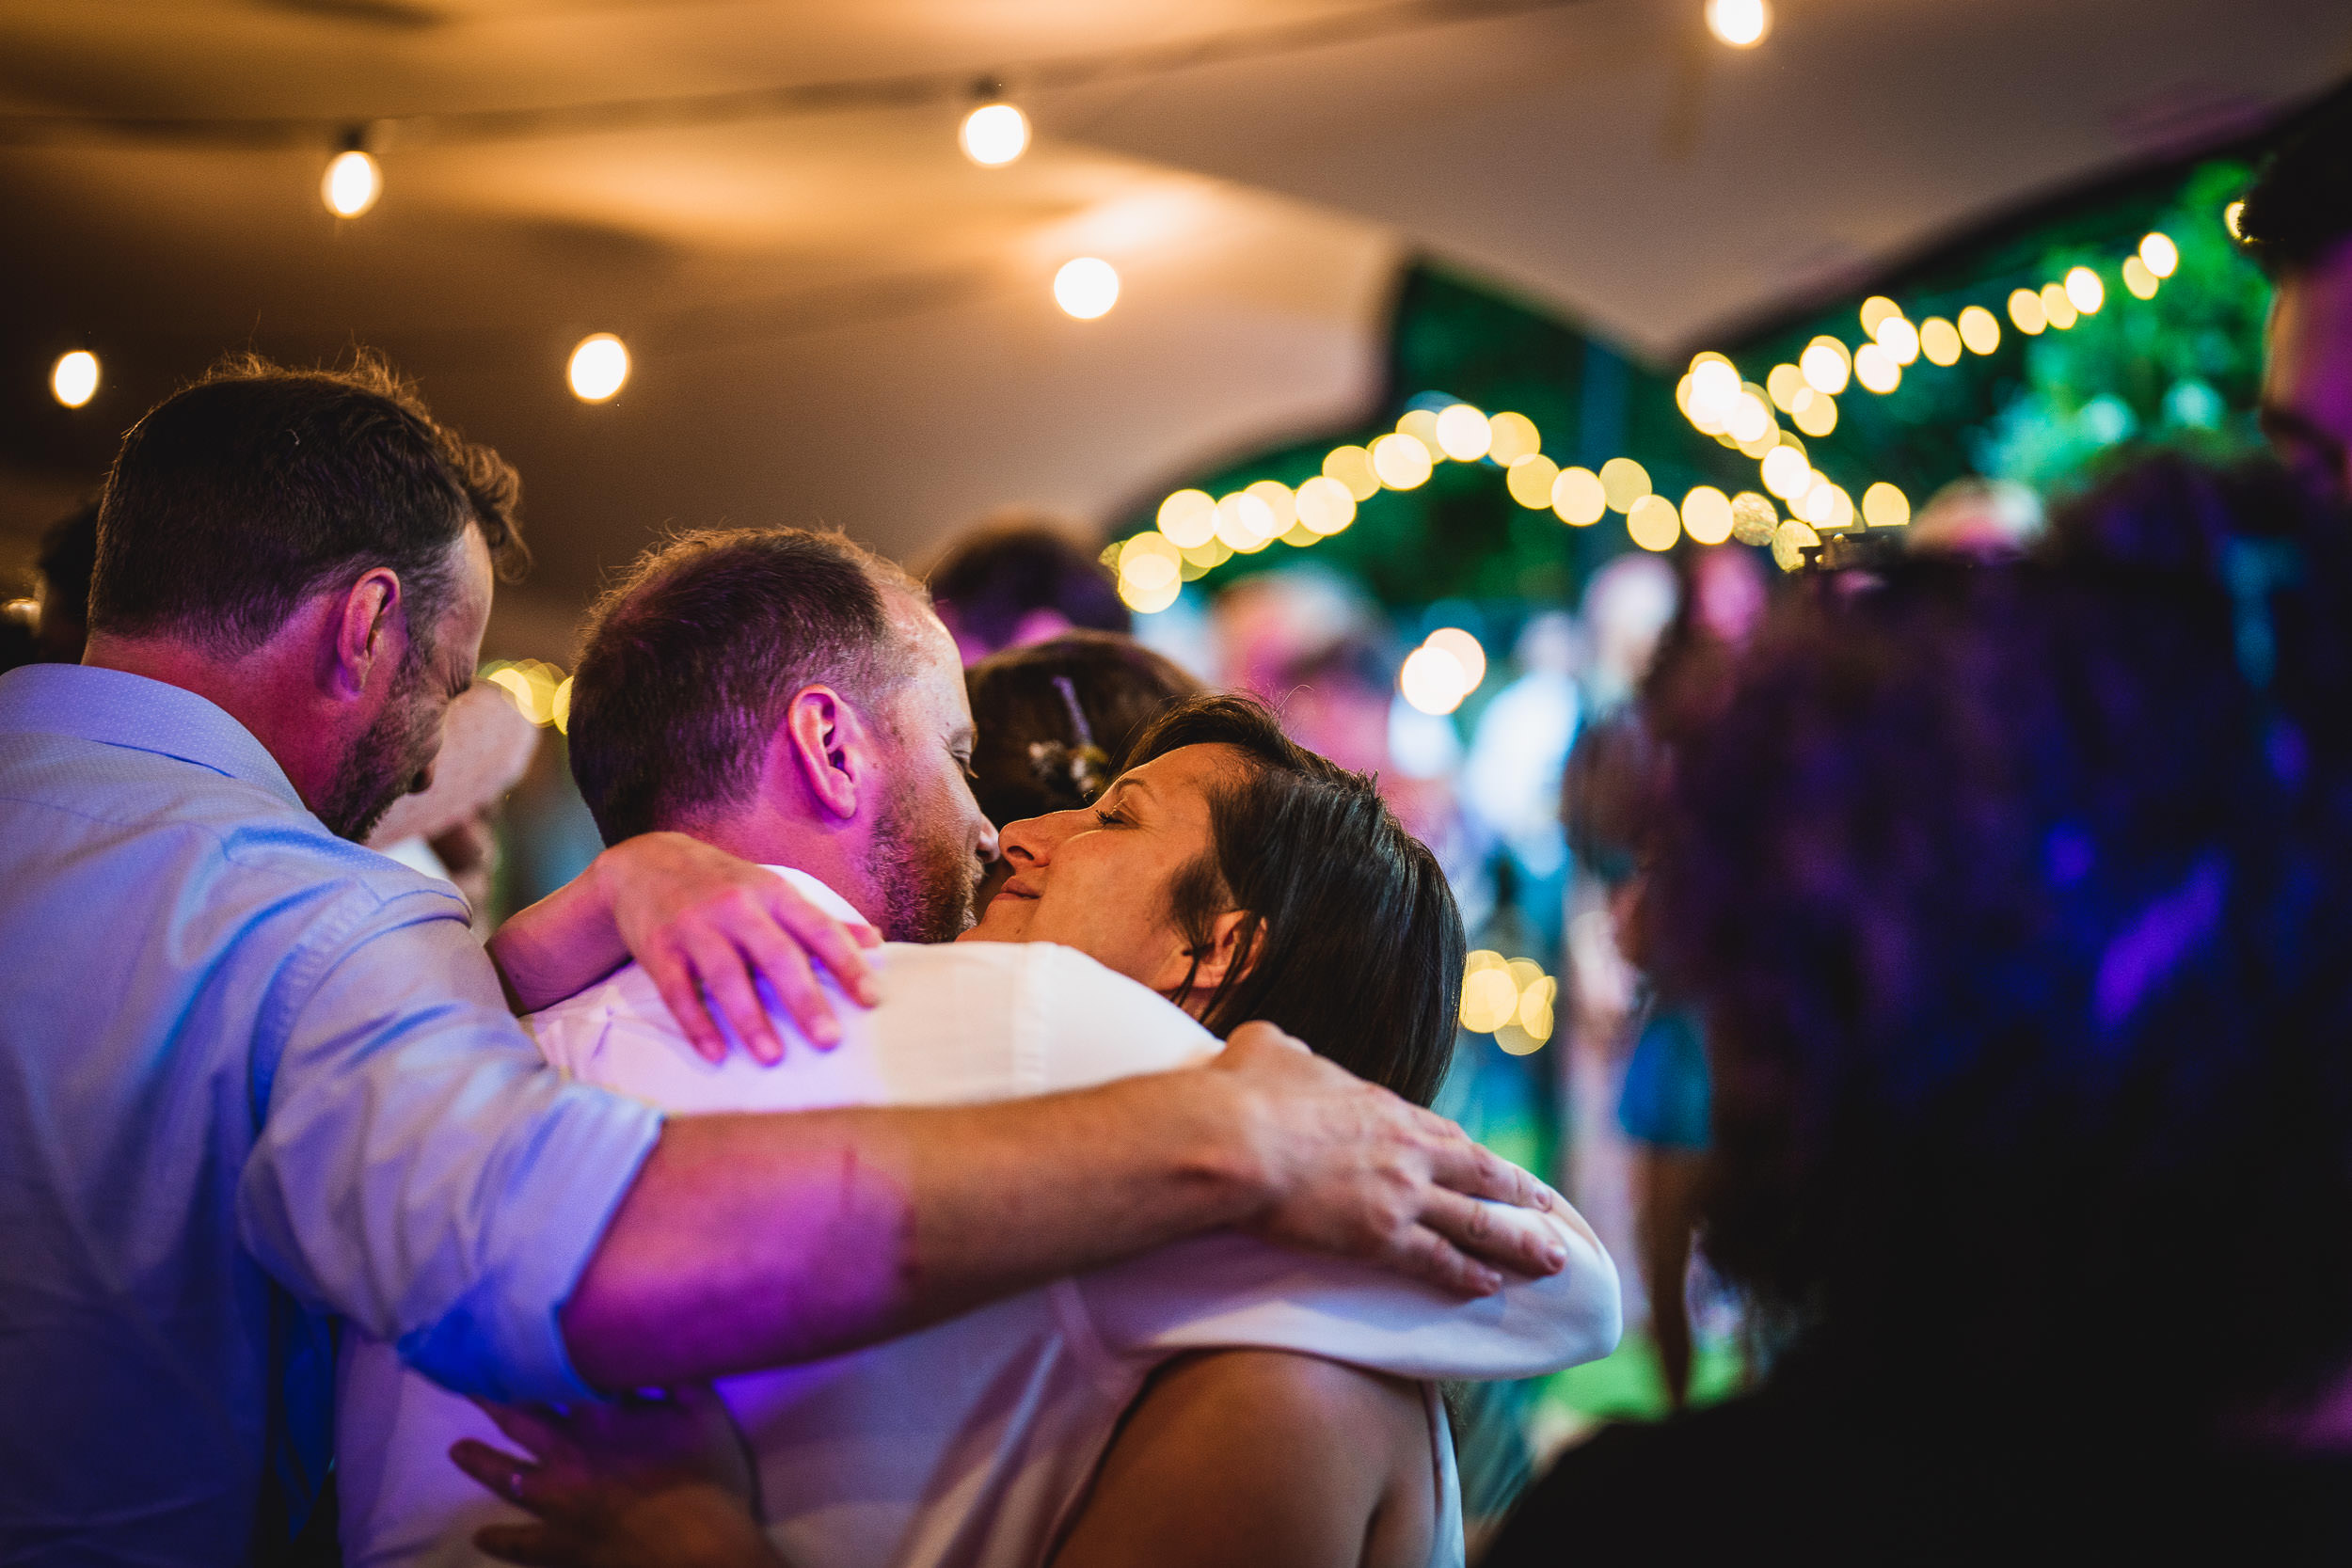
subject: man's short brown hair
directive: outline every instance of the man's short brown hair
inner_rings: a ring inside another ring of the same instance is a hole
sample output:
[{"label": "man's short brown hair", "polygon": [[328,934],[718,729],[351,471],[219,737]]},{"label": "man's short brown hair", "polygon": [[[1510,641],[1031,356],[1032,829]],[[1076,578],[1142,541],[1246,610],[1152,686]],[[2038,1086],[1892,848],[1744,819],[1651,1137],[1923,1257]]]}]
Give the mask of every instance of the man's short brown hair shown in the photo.
[{"label": "man's short brown hair", "polygon": [[891,616],[891,593],[928,604],[923,589],[894,565],[837,534],[781,529],[693,531],[647,551],[591,610],[567,720],[572,772],[606,843],[689,822],[716,807],[742,802],[755,788],[767,742],[791,697],[818,683],[867,708],[910,674],[913,652]]}]

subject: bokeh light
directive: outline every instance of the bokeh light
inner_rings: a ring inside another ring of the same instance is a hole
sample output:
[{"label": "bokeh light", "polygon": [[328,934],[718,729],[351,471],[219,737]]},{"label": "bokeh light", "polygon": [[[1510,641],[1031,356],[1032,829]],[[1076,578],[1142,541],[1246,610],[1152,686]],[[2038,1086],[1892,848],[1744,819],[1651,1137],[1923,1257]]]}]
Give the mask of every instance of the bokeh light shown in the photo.
[{"label": "bokeh light", "polygon": [[1881,344],[1873,342],[1863,346],[1854,356],[1854,378],[1866,388],[1877,394],[1890,393],[1899,387],[1901,377],[1901,367]]},{"label": "bokeh light", "polygon": [[1447,626],[1432,631],[1424,641],[1426,646],[1442,650],[1454,657],[1460,669],[1465,694],[1475,690],[1483,681],[1487,669],[1487,659],[1485,650],[1473,634],[1461,627]]},{"label": "bokeh light", "polygon": [[1765,384],[1770,399],[1782,412],[1793,415],[1804,403],[1809,403],[1815,392],[1800,369],[1795,365],[1785,362],[1774,366],[1768,375]]},{"label": "bokeh light", "polygon": [[1680,508],[1680,518],[1683,529],[1695,543],[1705,546],[1721,545],[1730,538],[1734,521],[1731,499],[1716,487],[1701,485],[1689,491]]},{"label": "bokeh light", "polygon": [[59,356],[53,365],[50,383],[53,395],[59,404],[70,408],[79,408],[90,403],[100,382],[100,364],[94,354],[85,350],[74,350]]},{"label": "bokeh light", "polygon": [[2078,265],[2069,271],[2064,281],[2064,291],[2073,307],[2083,315],[2094,314],[2102,308],[2105,298],[2104,283],[2097,274],[2089,267]]},{"label": "bokeh light", "polygon": [[1279,537],[1288,533],[1299,521],[1295,494],[1285,485],[1274,480],[1261,480],[1247,486],[1244,493],[1256,498],[1264,505],[1273,521],[1268,531],[1272,537]]},{"label": "bokeh light", "polygon": [[1609,459],[1597,473],[1607,506],[1612,510],[1628,514],[1638,501],[1652,493],[1652,483],[1646,470],[1638,461],[1622,456]]},{"label": "bokeh light", "polygon": [[1117,302],[1120,290],[1120,275],[1108,261],[1093,257],[1081,257],[1066,262],[1057,273],[1052,289],[1057,305],[1070,316],[1083,320],[1096,319],[1107,313]]},{"label": "bokeh light", "polygon": [[1841,394],[1846,388],[1850,378],[1851,357],[1844,345],[1835,339],[1820,335],[1814,339],[1800,357],[1800,368],[1806,380],[1817,391],[1831,395]]},{"label": "bokeh light", "polygon": [[1875,336],[1877,344],[1898,366],[1906,366],[1915,362],[1920,354],[1921,344],[1918,329],[1899,313],[1883,318]]},{"label": "bokeh light", "polygon": [[341,152],[328,165],[322,181],[321,197],[327,210],[339,217],[351,218],[364,214],[375,204],[382,192],[381,171],[373,156],[357,149]]},{"label": "bokeh light", "polygon": [[2125,259],[2121,268],[2122,279],[2128,293],[2139,299],[2144,300],[2153,298],[2160,286],[2160,279],[2137,254]]},{"label": "bokeh light", "polygon": [[1980,356],[1990,355],[1997,349],[2000,340],[2000,330],[1997,320],[1991,311],[1980,306],[1972,305],[1960,312],[1956,325],[1963,343],[1972,352]]},{"label": "bokeh light", "polygon": [[2168,235],[2160,231],[2152,231],[2142,238],[2137,251],[2138,257],[2153,275],[2159,279],[2170,277],[2178,265],[2179,256],[2177,245]]},{"label": "bokeh light", "polygon": [[1422,712],[1436,715],[1447,714],[1458,707],[1470,689],[1461,665],[1450,651],[1423,644],[1406,658],[1399,672],[1399,689],[1410,705]]},{"label": "bokeh light", "polygon": [[2060,331],[2071,329],[2078,322],[2080,313],[2062,284],[2054,282],[2043,285],[2039,296],[2045,318],[2050,326]]},{"label": "bokeh light", "polygon": [[1559,470],[1549,459],[1538,453],[1525,456],[1509,466],[1506,476],[1506,487],[1513,499],[1528,510],[1543,510],[1550,505]]},{"label": "bokeh light", "polygon": [[1408,490],[1419,486],[1429,479],[1434,467],[1428,447],[1412,436],[1399,433],[1379,437],[1370,449],[1373,470],[1382,483],[1392,489]]},{"label": "bokeh light", "polygon": [[1438,447],[1446,456],[1459,462],[1473,462],[1487,455],[1491,448],[1492,433],[1489,420],[1481,411],[1466,404],[1455,404],[1439,412],[1435,421],[1435,434]]},{"label": "bokeh light", "polygon": [[1864,301],[1859,309],[1860,325],[1866,337],[1876,340],[1879,336],[1881,326],[1887,319],[1900,319],[1901,309],[1892,299],[1883,295],[1872,295]]},{"label": "bokeh light", "polygon": [[1409,410],[1399,419],[1395,427],[1398,433],[1418,441],[1424,449],[1432,463],[1442,460],[1446,455],[1437,437],[1438,413],[1432,409],[1423,407]]},{"label": "bokeh light", "polygon": [[1576,527],[1585,527],[1597,523],[1608,509],[1606,487],[1597,474],[1581,467],[1571,467],[1561,471],[1554,483],[1551,500],[1553,512],[1565,522]]},{"label": "bokeh light", "polygon": [[1307,480],[1296,491],[1295,504],[1299,521],[1318,535],[1328,536],[1343,531],[1354,521],[1357,508],[1356,499],[1344,483],[1327,476],[1319,476]]},{"label": "bokeh light", "polygon": [[1768,0],[1707,0],[1705,15],[1708,27],[1720,41],[1736,48],[1754,47],[1768,35],[1772,23],[1772,10]]},{"label": "bokeh light", "polygon": [[620,390],[630,373],[630,360],[627,348],[619,338],[607,332],[587,337],[574,348],[567,366],[567,379],[574,395],[583,402],[597,403],[609,400]]},{"label": "bokeh light", "polygon": [[1801,449],[1785,444],[1777,447],[1762,460],[1761,478],[1767,489],[1772,494],[1791,501],[1802,496],[1810,483],[1811,470],[1806,456]]},{"label": "bokeh light", "polygon": [[2222,220],[2224,228],[2233,240],[2242,241],[2244,237],[2241,223],[2245,203],[2242,198],[2229,203],[2223,208]]},{"label": "bokeh light", "polygon": [[2047,328],[2048,321],[2041,296],[2035,291],[2020,288],[2012,291],[2008,303],[2010,319],[2020,331],[2029,336],[2038,336]]},{"label": "bokeh light", "polygon": [[1865,492],[1861,507],[1862,515],[1867,526],[1874,528],[1893,528],[1906,525],[1912,516],[1909,499],[1898,486],[1886,482],[1873,483]]},{"label": "bokeh light", "polygon": [[1487,456],[1508,468],[1521,458],[1540,452],[1540,436],[1534,422],[1525,416],[1515,412],[1505,411],[1493,415],[1489,420],[1490,443]]},{"label": "bokeh light", "polygon": [[1030,125],[1021,109],[1009,103],[998,102],[977,106],[963,119],[959,136],[960,146],[973,163],[989,167],[1004,166],[1019,158],[1030,143]]},{"label": "bokeh light", "polygon": [[1205,544],[1214,535],[1216,523],[1216,500],[1200,489],[1184,489],[1171,494],[1161,504],[1155,518],[1159,531],[1181,547],[1197,547]]},{"label": "bokeh light", "polygon": [[1804,435],[1817,438],[1828,436],[1837,427],[1838,412],[1836,399],[1828,393],[1817,392],[1792,417],[1792,421]]},{"label": "bokeh light", "polygon": [[1963,356],[1963,346],[1961,335],[1954,324],[1941,317],[1931,317],[1919,327],[1919,351],[1934,365],[1947,367],[1957,363]]},{"label": "bokeh light", "polygon": [[1322,467],[1323,473],[1344,486],[1356,501],[1364,501],[1379,491],[1381,483],[1373,467],[1369,452],[1365,447],[1345,444],[1327,454]]},{"label": "bokeh light", "polygon": [[1752,491],[1744,491],[1731,498],[1732,538],[1741,545],[1763,546],[1771,544],[1780,519],[1776,509],[1769,498]]},{"label": "bokeh light", "polygon": [[1652,493],[1636,499],[1628,515],[1627,523],[1629,537],[1645,549],[1661,552],[1673,548],[1681,531],[1681,520],[1676,505],[1665,497]]},{"label": "bokeh light", "polygon": [[1775,563],[1783,572],[1795,572],[1804,564],[1803,550],[1820,545],[1820,539],[1815,530],[1803,521],[1792,518],[1779,523],[1772,540],[1772,550]]}]

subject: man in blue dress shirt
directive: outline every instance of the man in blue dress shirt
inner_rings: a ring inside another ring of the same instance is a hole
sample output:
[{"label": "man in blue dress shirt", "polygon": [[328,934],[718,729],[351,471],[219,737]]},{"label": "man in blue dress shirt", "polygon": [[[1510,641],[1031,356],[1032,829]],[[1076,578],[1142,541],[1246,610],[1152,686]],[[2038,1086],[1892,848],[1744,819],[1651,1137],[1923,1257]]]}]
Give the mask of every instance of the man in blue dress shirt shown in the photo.
[{"label": "man in blue dress shirt", "polygon": [[[863,977],[852,940],[767,878],[662,834],[629,842],[501,935],[494,972],[453,894],[350,842],[430,768],[447,703],[472,679],[498,558],[515,554],[512,473],[439,427],[385,371],[287,372],[255,362],[225,368],[161,404],[127,436],[103,497],[86,664],[25,668],[0,679],[0,1562],[229,1563],[285,1555],[326,1478],[331,1321],[346,1318],[455,1389],[507,1400],[561,1400],[804,1359],[888,1336],[1007,1292],[1222,1224],[1362,1257],[1473,1293],[1497,1283],[1485,1259],[1538,1274],[1558,1265],[1484,1233],[1468,1194],[1543,1201],[1449,1127],[1274,1038],[1237,1040],[1214,1067],[996,1107],[674,1118],[548,1070],[508,1011],[563,996],[635,951],[699,1039],[717,1040],[704,993],[761,1050],[753,970],[810,1020],[825,1013],[803,948],[854,990]],[[989,853],[984,824],[961,847]]]}]

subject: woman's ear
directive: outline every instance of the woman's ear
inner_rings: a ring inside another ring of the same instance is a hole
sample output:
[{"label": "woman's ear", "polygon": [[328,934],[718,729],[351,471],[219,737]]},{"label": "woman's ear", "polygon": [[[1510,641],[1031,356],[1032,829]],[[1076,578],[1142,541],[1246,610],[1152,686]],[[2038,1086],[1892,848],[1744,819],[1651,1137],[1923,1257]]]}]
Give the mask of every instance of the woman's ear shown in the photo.
[{"label": "woman's ear", "polygon": [[1232,911],[1215,917],[1210,942],[1193,957],[1198,958],[1192,981],[1192,992],[1204,998],[1232,979],[1237,981],[1246,975],[1262,949],[1263,925],[1247,911]]}]

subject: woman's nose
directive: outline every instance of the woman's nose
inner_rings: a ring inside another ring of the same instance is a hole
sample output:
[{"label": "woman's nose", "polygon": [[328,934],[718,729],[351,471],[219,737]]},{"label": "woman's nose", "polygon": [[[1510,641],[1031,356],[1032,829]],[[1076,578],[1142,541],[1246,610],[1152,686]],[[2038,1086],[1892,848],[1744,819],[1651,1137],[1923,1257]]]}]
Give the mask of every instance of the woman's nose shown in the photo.
[{"label": "woman's nose", "polygon": [[1087,818],[1088,814],[1082,810],[1054,813],[1008,824],[999,834],[999,852],[1009,860],[1017,858],[1028,863],[1042,864],[1050,861],[1054,848]]}]

